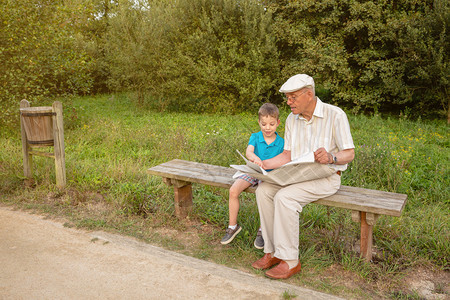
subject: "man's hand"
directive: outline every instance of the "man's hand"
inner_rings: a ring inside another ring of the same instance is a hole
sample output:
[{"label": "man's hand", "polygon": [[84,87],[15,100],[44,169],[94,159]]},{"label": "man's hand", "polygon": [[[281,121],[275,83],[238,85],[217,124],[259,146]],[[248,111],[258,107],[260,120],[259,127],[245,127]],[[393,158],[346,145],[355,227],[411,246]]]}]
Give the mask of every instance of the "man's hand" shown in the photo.
[{"label": "man's hand", "polygon": [[333,162],[333,159],[331,153],[328,153],[323,147],[318,149],[314,152],[314,157],[316,162],[323,164],[329,164]]}]

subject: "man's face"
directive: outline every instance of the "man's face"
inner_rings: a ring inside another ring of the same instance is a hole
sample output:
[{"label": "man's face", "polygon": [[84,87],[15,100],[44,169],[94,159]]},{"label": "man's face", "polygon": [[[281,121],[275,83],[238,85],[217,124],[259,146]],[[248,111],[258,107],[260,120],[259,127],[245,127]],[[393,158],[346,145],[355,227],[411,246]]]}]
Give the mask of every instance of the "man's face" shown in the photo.
[{"label": "man's face", "polygon": [[307,89],[304,89],[289,93],[285,93],[285,99],[287,100],[287,104],[290,106],[292,114],[302,114],[308,106],[310,96],[309,98],[308,96],[310,95],[311,91]]},{"label": "man's face", "polygon": [[280,123],[280,120],[275,118],[271,116],[261,116],[258,122],[260,126],[263,136],[269,138],[274,136],[277,128]]}]

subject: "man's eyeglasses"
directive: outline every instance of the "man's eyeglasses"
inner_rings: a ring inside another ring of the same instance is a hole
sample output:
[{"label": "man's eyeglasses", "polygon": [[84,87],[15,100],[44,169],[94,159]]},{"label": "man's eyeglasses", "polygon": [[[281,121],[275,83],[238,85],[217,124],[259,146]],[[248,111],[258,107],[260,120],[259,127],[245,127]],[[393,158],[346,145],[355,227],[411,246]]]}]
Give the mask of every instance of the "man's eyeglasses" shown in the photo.
[{"label": "man's eyeglasses", "polygon": [[287,96],[286,94],[284,97],[283,97],[285,101],[291,100],[292,101],[296,101],[296,99],[308,91],[306,90],[304,91],[298,95]]}]

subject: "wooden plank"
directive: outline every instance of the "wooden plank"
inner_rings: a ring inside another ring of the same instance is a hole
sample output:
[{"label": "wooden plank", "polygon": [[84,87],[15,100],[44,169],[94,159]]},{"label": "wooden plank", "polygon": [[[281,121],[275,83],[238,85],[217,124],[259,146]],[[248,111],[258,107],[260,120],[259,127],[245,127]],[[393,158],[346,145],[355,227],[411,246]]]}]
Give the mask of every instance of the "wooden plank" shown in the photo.
[{"label": "wooden plank", "polygon": [[[200,168],[188,168],[188,170],[182,168],[181,169],[179,165],[175,167],[169,164],[163,164],[150,168],[147,172],[152,175],[156,175],[165,178],[175,179],[177,180],[193,182],[202,184],[224,188],[230,188],[234,181],[232,177],[234,173],[227,170],[227,173],[223,173],[224,170],[221,168],[219,173],[214,173],[211,168],[208,168],[209,171]],[[255,192],[256,188],[250,187],[245,190],[247,192]]]},{"label": "wooden plank", "polygon": [[227,176],[223,176],[217,175],[215,176],[210,173],[204,172],[195,172],[191,170],[179,169],[168,168],[163,166],[157,166],[148,171],[150,174],[183,181],[195,182],[198,183],[228,188],[234,181],[231,177]]},{"label": "wooden plank", "polygon": [[234,169],[224,167],[205,164],[180,160],[174,160],[169,162],[158,165],[149,169],[148,173],[168,178],[171,178],[179,180],[190,181],[198,183],[221,187],[228,188],[233,184],[234,180],[232,177],[235,172]]},{"label": "wooden plank", "polygon": [[[406,202],[407,195],[402,194],[354,187],[342,186],[336,194],[316,201],[315,203],[323,205],[337,207],[376,214],[381,214],[395,216],[400,216]],[[230,187],[234,181],[232,177],[236,170],[231,168],[175,159],[157,166],[153,167],[148,170],[149,174],[160,176],[164,178],[168,178],[226,188]],[[246,192],[254,192],[256,188],[248,188]]]},{"label": "wooden plank", "polygon": [[233,168],[218,166],[200,163],[180,160],[175,160],[159,165],[173,169],[188,170],[193,172],[202,173],[206,173],[215,176],[220,175],[218,176],[231,177],[236,172]]},{"label": "wooden plank", "polygon": [[394,193],[372,190],[352,187],[342,186],[340,190],[339,195],[344,196],[348,196],[353,197],[352,201],[348,204],[355,205],[361,204],[365,205],[372,202],[375,207],[379,207],[387,210],[402,211],[407,195]]},{"label": "wooden plank", "polygon": [[49,152],[44,152],[31,150],[30,152],[29,150],[29,154],[39,156],[53,158],[55,158],[54,154]]},{"label": "wooden plank", "polygon": [[340,190],[336,194],[316,201],[317,204],[332,206],[354,210],[368,212],[376,214],[381,214],[395,216],[400,216],[406,202],[406,195],[398,194],[403,197],[391,197],[394,195],[391,195],[381,194],[374,193],[370,194],[362,194],[358,192],[361,189],[352,190],[352,187],[345,186],[341,186]]}]

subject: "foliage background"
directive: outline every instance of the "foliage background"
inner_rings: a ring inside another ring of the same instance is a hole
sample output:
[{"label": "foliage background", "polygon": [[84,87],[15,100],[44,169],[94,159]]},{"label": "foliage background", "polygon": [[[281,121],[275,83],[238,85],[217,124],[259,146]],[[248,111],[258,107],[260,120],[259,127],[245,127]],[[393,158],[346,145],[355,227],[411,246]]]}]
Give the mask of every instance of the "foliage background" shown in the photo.
[{"label": "foliage background", "polygon": [[0,125],[17,126],[18,122],[17,113],[20,100],[25,99],[34,102],[34,105],[42,103],[49,98],[71,95],[75,93],[84,94],[91,92],[93,81],[91,74],[93,67],[93,58],[86,52],[82,37],[86,22],[83,18],[88,10],[84,7],[62,5],[64,4],[57,1],[42,1],[38,0],[24,1],[14,1],[6,0],[0,2],[0,107],[2,114]]},{"label": "foliage background", "polygon": [[319,94],[325,101],[344,106],[356,112],[389,112],[397,115],[445,117],[449,104],[449,30],[450,4],[446,0],[359,1],[351,0],[303,1],[219,0],[178,1],[158,0],[139,1],[119,0],[58,0],[5,0],[0,3],[0,57],[2,64],[0,71],[0,106],[3,113],[0,123],[12,127],[19,125],[15,111],[21,99],[26,98],[36,106],[50,101],[53,97],[86,94],[133,91],[138,105],[148,104],[159,110],[237,113],[255,108],[264,102],[282,103],[277,89],[287,78],[296,73],[308,73],[316,79]]},{"label": "foliage background", "polygon": [[398,111],[407,108],[423,116],[440,109],[445,110],[448,104],[449,65],[448,58],[450,41],[448,36],[450,15],[448,1],[418,1],[414,0],[396,1],[356,1],[352,0],[330,1],[304,0],[306,1],[269,1],[270,10],[274,12],[278,45],[280,50],[284,74],[291,74],[303,71],[312,75],[325,89],[330,91],[330,96],[336,103],[350,107],[357,111],[370,108],[374,111]]}]

